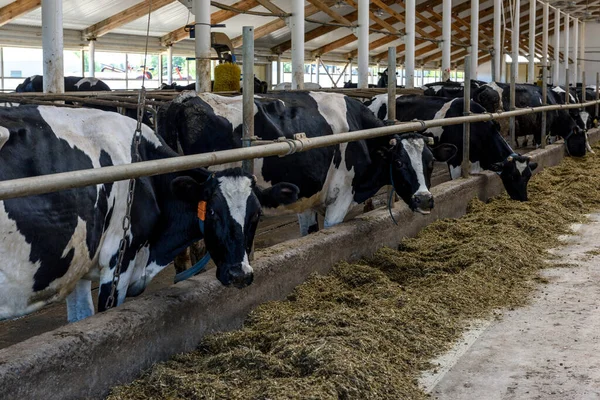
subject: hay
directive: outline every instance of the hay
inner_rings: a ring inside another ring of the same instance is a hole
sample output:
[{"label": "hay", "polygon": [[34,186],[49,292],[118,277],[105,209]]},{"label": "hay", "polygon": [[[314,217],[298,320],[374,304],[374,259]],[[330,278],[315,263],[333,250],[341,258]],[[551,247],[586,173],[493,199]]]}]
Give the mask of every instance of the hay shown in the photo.
[{"label": "hay", "polygon": [[356,264],[340,263],[326,276],[314,275],[283,301],[267,303],[252,312],[242,330],[208,336],[195,352],[176,356],[169,362],[158,364],[133,383],[113,389],[109,399],[356,399],[427,399],[416,383],[420,372],[431,367],[428,361],[445,350],[456,340],[472,318],[490,317],[499,307],[514,307],[524,304],[539,277],[537,271],[548,266],[549,248],[559,245],[558,235],[569,233],[569,224],[585,221],[584,214],[600,206],[600,156],[588,155],[584,160],[566,159],[560,166],[542,171],[530,183],[530,203],[519,203],[502,196],[485,204],[477,200],[471,201],[467,215],[459,219],[439,220],[427,227],[415,238],[404,240],[396,251],[385,247],[369,259]]}]

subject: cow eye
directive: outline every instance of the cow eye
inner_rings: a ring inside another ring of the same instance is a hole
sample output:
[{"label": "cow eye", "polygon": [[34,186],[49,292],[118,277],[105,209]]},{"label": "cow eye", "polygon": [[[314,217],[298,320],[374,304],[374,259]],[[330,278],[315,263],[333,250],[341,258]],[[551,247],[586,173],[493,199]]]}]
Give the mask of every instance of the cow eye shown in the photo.
[{"label": "cow eye", "polygon": [[395,163],[396,163],[396,167],[400,168],[403,167],[403,164],[401,160],[396,160]]},{"label": "cow eye", "polygon": [[208,210],[209,215],[212,217],[216,216],[215,215],[215,213],[214,208],[213,210],[212,208]]}]

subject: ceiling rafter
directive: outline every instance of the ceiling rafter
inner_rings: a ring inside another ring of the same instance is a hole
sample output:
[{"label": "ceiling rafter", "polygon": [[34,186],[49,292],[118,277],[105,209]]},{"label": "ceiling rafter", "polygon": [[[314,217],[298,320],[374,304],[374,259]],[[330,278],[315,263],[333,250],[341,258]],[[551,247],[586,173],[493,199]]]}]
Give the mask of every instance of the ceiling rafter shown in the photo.
[{"label": "ceiling rafter", "polygon": [[163,7],[177,1],[178,0],[143,0],[143,1],[132,6],[95,24],[94,24],[83,30],[83,36],[87,39],[94,39],[103,35],[126,24],[145,16],[150,12],[154,12]]},{"label": "ceiling rafter", "polygon": [[41,0],[18,0],[5,6],[0,9],[0,27],[23,15],[40,7],[41,5]]}]

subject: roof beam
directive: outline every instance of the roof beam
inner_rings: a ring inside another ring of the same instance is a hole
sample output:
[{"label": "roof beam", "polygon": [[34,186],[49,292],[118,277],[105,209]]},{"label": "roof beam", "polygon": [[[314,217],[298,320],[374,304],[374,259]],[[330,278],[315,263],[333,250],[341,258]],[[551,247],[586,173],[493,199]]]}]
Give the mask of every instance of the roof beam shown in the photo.
[{"label": "roof beam", "polygon": [[[185,25],[161,37],[161,43],[167,45],[171,45],[189,37],[189,32],[185,30]],[[220,10],[211,14],[211,24],[219,24],[239,14],[238,13],[230,10]],[[247,11],[260,5],[257,0],[242,0],[231,5],[231,7],[243,11]],[[194,22],[190,22],[190,24],[194,24]]]},{"label": "roof beam", "polygon": [[8,23],[22,15],[36,9],[41,6],[41,0],[18,0],[5,6],[0,9],[0,27]]},{"label": "roof beam", "polygon": [[352,22],[347,19],[331,9],[330,7],[319,0],[308,0],[309,4],[310,3],[321,11],[325,13],[329,16],[334,20],[338,22],[343,24],[352,25]]},{"label": "roof beam", "polygon": [[163,7],[176,1],[177,0],[155,0],[151,1],[147,0],[143,0],[142,2],[114,15],[87,28],[83,32],[83,36],[89,39],[99,37],[111,31],[148,14],[150,6],[152,7],[151,12],[153,12]]}]

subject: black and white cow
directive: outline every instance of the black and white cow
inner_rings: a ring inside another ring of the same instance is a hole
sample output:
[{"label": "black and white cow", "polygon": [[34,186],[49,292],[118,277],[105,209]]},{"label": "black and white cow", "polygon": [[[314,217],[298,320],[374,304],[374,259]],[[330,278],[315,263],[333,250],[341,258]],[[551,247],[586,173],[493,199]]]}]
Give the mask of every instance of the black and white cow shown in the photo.
[{"label": "black and white cow", "polygon": [[[0,201],[0,253],[3,259],[0,269],[0,320],[27,314],[66,297],[69,321],[75,321],[94,314],[91,293],[91,279],[100,279],[99,311],[103,311],[111,289],[128,194],[128,181],[121,181],[87,187]],[[121,304],[126,297],[140,294],[152,278],[189,244],[204,237],[208,250],[217,266],[217,277],[225,285],[241,287],[252,283],[253,273],[247,255],[251,248],[262,204],[272,208],[297,200],[298,188],[285,182],[264,191],[258,188],[253,177],[231,169],[215,173],[202,169],[196,170],[139,178],[135,187],[128,241],[116,294],[116,305]],[[0,108],[0,181],[70,171],[130,163],[132,159],[132,138],[137,122],[124,116],[91,109],[74,109],[43,106],[23,106],[14,108]],[[140,155],[142,160],[159,160],[177,155],[147,127],[143,127]],[[199,210],[201,201],[206,212],[201,217]],[[204,235],[198,222],[204,217]]]},{"label": "black and white cow", "polygon": [[[89,78],[70,76],[64,77],[65,92],[86,91],[111,91],[110,87],[102,81],[96,78]],[[16,92],[43,92],[43,77],[39,75],[34,75],[34,76],[27,78],[20,84],[16,87]]]},{"label": "black and white cow", "polygon": [[[433,206],[433,198],[429,190],[433,158],[445,161],[455,153],[453,146],[443,146],[430,150],[425,137],[414,134],[359,141],[302,152],[283,157],[271,157],[255,160],[255,171],[261,183],[272,184],[285,181],[299,186],[301,199],[291,207],[299,214],[300,229],[303,235],[318,230],[317,213],[325,214],[325,228],[340,223],[354,204],[361,203],[373,196],[382,187],[393,183],[398,193],[415,212],[428,213]],[[379,120],[360,102],[340,94],[316,92],[298,92],[294,91],[255,96],[255,136],[265,140],[291,139],[295,133],[302,132],[309,138],[383,126],[383,122]],[[180,146],[185,155],[242,147],[242,97],[224,97],[209,93],[186,92],[159,112],[159,132],[173,149]]]},{"label": "black and white cow", "polygon": [[[424,90],[423,94],[427,96],[435,96],[447,98],[453,98],[464,97],[464,82],[459,82],[448,80],[443,82],[438,82],[426,84],[420,88]],[[481,86],[486,83],[484,82],[475,80],[471,80],[471,93],[472,93]]]},{"label": "black and white cow", "polygon": [[[575,156],[581,156],[585,155],[587,144],[585,129],[585,124],[578,109],[560,110],[547,112],[547,134],[550,139],[558,137],[565,138],[566,148],[569,154]],[[474,92],[473,100],[480,104],[489,112],[506,111],[510,109],[510,85],[502,83],[492,82],[481,87]],[[517,137],[533,135],[535,144],[539,145],[541,141],[541,123],[542,117],[541,113],[537,113],[515,117],[515,132]],[[516,84],[515,89],[515,104],[516,108],[537,107],[542,106],[542,92],[539,86],[528,84]],[[547,90],[547,101],[548,105],[564,104],[565,100],[564,89],[557,87]],[[504,137],[508,137],[508,119],[500,120],[501,130]],[[570,100],[575,103],[576,97],[571,95]]]},{"label": "black and white cow", "polygon": [[[598,120],[599,116],[596,113],[596,106],[592,105],[584,108],[584,110],[587,114],[586,128],[590,129],[598,126]],[[596,92],[595,88],[590,87],[586,87],[585,92],[585,101],[592,101],[596,100]],[[581,86],[576,87],[576,93],[577,97],[581,100],[583,96],[583,91]],[[581,117],[585,118],[586,114]]]},{"label": "black and white cow", "polygon": [[[471,123],[471,131],[470,149],[471,173],[477,173],[483,170],[490,170],[498,173],[509,196],[514,200],[527,201],[527,184],[537,166],[536,162],[530,162],[529,157],[517,155],[500,134],[497,124],[491,121]],[[463,116],[464,98],[451,99],[429,96],[407,95],[396,97],[396,117],[399,121],[424,120],[438,119]],[[447,161],[448,168],[452,179],[458,179],[461,175],[461,169],[463,141],[463,125],[459,124],[450,126],[429,128],[423,134],[432,135],[439,143],[455,145],[458,150],[455,156]],[[385,120],[387,116],[387,95],[378,95],[370,102],[369,107],[380,119]],[[475,102],[471,102],[471,113],[484,113],[485,109]]]}]

